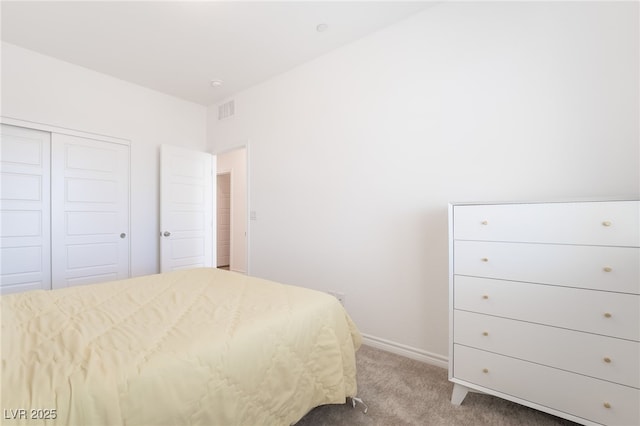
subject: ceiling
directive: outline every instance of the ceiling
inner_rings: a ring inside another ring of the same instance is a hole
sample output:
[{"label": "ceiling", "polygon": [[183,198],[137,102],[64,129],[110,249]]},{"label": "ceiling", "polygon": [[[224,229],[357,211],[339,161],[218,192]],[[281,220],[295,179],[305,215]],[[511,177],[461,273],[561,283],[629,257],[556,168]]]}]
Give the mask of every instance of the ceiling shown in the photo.
[{"label": "ceiling", "polygon": [[[434,2],[402,1],[371,2],[367,1],[287,1],[283,2],[209,1],[140,1],[136,2],[86,1],[3,1],[1,5],[1,32],[2,40],[25,48],[187,100],[206,105],[217,103],[231,95],[404,18],[429,6]],[[213,88],[211,80],[222,80],[222,85]],[[325,31],[316,30],[321,23],[327,26]]]}]

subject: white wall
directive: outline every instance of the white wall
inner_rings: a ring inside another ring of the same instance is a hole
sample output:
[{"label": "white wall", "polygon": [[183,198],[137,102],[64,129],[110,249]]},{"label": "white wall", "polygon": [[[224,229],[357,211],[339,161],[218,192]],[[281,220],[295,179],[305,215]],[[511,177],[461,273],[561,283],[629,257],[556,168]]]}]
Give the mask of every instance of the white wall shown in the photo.
[{"label": "white wall", "polygon": [[443,361],[447,355],[447,310],[448,290],[447,205],[448,201],[576,199],[598,197],[639,197],[639,36],[637,3],[572,2],[562,3],[515,2],[448,3],[436,6],[235,96],[236,116],[218,123],[216,107],[209,108],[208,139],[212,151],[226,150],[230,141],[251,139],[250,206],[258,218],[251,222],[250,272],[255,275],[312,288],[346,293],[346,307],[363,333],[430,360]]},{"label": "white wall", "polygon": [[206,107],[184,101],[24,49],[2,42],[2,83],[1,112],[3,116],[24,120],[127,139],[131,140],[131,269],[133,276],[159,272],[159,233],[158,214],[159,192],[159,144],[171,144],[202,151],[206,149]]}]

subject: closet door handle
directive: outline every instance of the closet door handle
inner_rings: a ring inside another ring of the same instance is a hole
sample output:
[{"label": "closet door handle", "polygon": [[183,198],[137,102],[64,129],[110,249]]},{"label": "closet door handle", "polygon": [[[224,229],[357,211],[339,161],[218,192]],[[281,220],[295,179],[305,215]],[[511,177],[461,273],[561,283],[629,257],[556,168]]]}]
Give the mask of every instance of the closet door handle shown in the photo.
[{"label": "closet door handle", "polygon": [[164,237],[168,237],[172,234],[168,231],[164,231],[163,235]]},{"label": "closet door handle", "polygon": [[126,238],[126,233],[121,233],[120,236],[121,240],[122,239]]}]

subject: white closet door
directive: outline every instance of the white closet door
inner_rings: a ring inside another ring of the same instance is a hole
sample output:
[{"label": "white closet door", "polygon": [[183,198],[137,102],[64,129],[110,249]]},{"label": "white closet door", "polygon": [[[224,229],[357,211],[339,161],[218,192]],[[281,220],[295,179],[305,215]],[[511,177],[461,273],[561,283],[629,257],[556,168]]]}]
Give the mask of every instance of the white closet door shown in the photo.
[{"label": "white closet door", "polygon": [[74,136],[53,133],[52,138],[51,168],[52,172],[51,192],[52,196],[52,271],[53,289],[125,278],[129,277],[129,147],[125,145]]},{"label": "white closet door", "polygon": [[49,190],[50,178],[50,133],[6,125],[2,125],[2,136],[0,140],[0,172],[1,176],[0,203],[0,292],[7,293],[51,288],[50,229],[49,215],[50,209],[50,194]]},{"label": "white closet door", "polygon": [[213,223],[215,205],[213,179],[216,167],[215,156],[204,152],[193,151],[162,144],[161,149],[160,221],[161,231],[161,272],[194,267],[213,267],[215,256],[215,230]]}]

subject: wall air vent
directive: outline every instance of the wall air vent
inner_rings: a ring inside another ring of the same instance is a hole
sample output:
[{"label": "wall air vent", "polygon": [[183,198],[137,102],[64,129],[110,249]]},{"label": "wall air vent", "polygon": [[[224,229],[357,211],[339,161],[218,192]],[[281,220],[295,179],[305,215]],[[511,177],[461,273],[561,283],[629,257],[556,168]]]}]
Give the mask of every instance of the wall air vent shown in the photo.
[{"label": "wall air vent", "polygon": [[235,105],[233,100],[232,100],[218,106],[218,120],[222,120],[229,117],[233,116],[235,112]]}]

